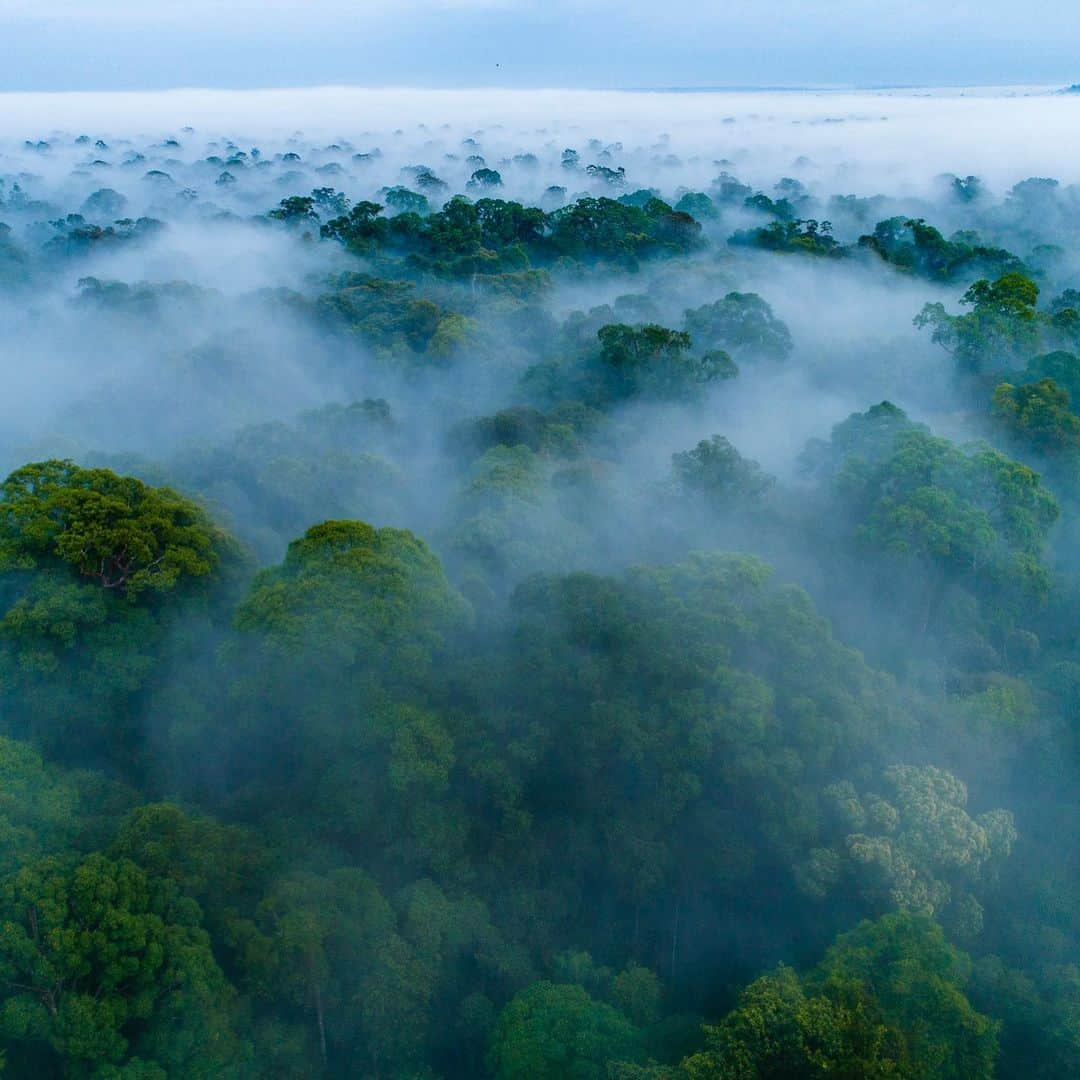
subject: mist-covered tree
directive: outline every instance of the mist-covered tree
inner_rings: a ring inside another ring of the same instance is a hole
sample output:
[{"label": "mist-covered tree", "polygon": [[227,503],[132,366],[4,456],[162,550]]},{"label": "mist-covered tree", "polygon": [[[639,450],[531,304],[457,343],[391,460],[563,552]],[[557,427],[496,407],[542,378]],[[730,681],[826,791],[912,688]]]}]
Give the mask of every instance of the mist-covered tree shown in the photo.
[{"label": "mist-covered tree", "polygon": [[716,1025],[706,1027],[707,1049],[683,1061],[679,1072],[692,1080],[780,1080],[787,1077],[820,1075],[850,1078],[879,1078],[908,1075],[902,1069],[902,1049],[897,1033],[884,1024],[871,999],[856,993],[835,998],[826,994],[809,994],[793,969],[781,966],[775,973],[758,978],[741,993],[737,1007]]},{"label": "mist-covered tree", "polygon": [[789,356],[793,347],[790,333],[785,323],[775,316],[769,304],[756,294],[731,292],[717,302],[684,312],[684,325],[695,341],[704,346],[723,349],[733,354],[736,358],[783,360]]},{"label": "mist-covered tree", "polygon": [[373,881],[360,870],[340,869],[321,876],[306,874],[284,879],[259,905],[256,921],[261,939],[255,971],[260,993],[289,1004],[308,1025],[317,1060],[337,1074],[357,1067],[372,1075],[402,1072],[420,1061],[425,1039],[426,1009],[437,973],[396,931],[396,915]]},{"label": "mist-covered tree", "polygon": [[823,795],[832,830],[839,834],[835,848],[814,850],[799,872],[800,884],[814,896],[860,889],[877,905],[932,915],[945,920],[957,935],[970,942],[983,928],[983,910],[974,894],[991,885],[1017,838],[1011,813],[996,809],[973,817],[966,811],[967,788],[958,778],[934,766],[893,765],[883,771],[884,793],[859,794],[847,780],[826,788]]},{"label": "mist-covered tree", "polygon": [[896,601],[923,634],[938,629],[958,593],[971,595],[979,604],[987,626],[1000,634],[1028,616],[1047,598],[1049,579],[1044,557],[1047,533],[1059,514],[1058,505],[1031,469],[982,444],[962,449],[908,421],[900,411],[884,403],[865,414],[857,414],[836,428],[831,446],[810,453],[834,471],[829,483],[850,539],[879,564],[882,574],[911,575],[919,587],[902,586]]},{"label": "mist-covered tree", "polygon": [[709,510],[721,513],[749,509],[763,505],[776,483],[756,462],[744,458],[724,436],[714,435],[708,440],[702,440],[694,449],[675,454],[672,460],[672,470],[675,483],[679,491],[689,497],[701,500]]},{"label": "mist-covered tree", "polygon": [[1035,281],[1019,271],[1010,271],[993,280],[981,279],[970,286],[960,301],[972,310],[960,315],[951,315],[942,303],[928,303],[914,321],[918,328],[931,328],[933,341],[943,347],[954,356],[961,371],[972,374],[987,370],[1009,368],[1024,362],[1041,349],[1045,341],[1045,318],[1036,308],[1040,291]]},{"label": "mist-covered tree", "polygon": [[623,324],[602,326],[597,334],[600,344],[600,369],[604,393],[616,401],[640,397],[662,399],[685,399],[698,395],[706,384],[734,376],[735,369],[726,353],[712,351],[696,357],[690,353],[692,342],[689,334],[653,324],[636,327]]},{"label": "mist-covered tree", "polygon": [[975,276],[999,278],[1007,273],[1025,274],[1029,271],[1023,261],[1009,251],[984,244],[976,233],[960,231],[947,240],[939,230],[922,219],[895,217],[877,223],[872,234],[861,236],[859,242],[861,247],[873,251],[886,261],[903,270],[937,281],[971,280]]},{"label": "mist-covered tree", "polygon": [[238,547],[199,506],[168,488],[155,488],[104,469],[84,469],[68,461],[48,461],[23,467],[10,475],[0,489],[0,692],[6,697],[5,722],[10,732],[29,736],[67,760],[110,759],[115,766],[125,768],[139,741],[140,692],[150,685],[173,626],[186,632],[215,615],[214,586],[228,595],[229,583],[241,563]]},{"label": "mist-covered tree", "polygon": [[466,607],[448,584],[439,563],[424,543],[405,530],[376,529],[360,521],[330,521],[310,528],[304,536],[291,544],[282,565],[260,572],[237,612],[236,623],[239,630],[280,661],[303,659],[329,671],[355,669],[383,679],[417,674],[416,664],[430,662],[431,651],[440,647],[450,632],[466,617]]},{"label": "mist-covered tree", "polygon": [[729,238],[729,244],[738,247],[756,248],[774,253],[794,253],[822,257],[841,257],[844,253],[843,247],[832,234],[832,224],[825,220],[790,220],[776,221],[766,226],[738,231]]},{"label": "mist-covered tree", "polygon": [[1080,452],[1080,418],[1072,411],[1070,396],[1051,379],[1043,379],[1038,382],[1015,386],[1007,382],[1000,383],[995,389],[993,397],[993,413],[1019,442],[1052,457],[1075,458]]}]

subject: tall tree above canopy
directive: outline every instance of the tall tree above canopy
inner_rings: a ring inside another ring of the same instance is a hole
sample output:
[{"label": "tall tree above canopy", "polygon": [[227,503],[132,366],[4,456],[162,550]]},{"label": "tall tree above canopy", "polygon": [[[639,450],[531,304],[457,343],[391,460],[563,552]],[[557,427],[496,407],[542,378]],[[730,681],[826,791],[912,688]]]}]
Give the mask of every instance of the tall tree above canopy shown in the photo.
[{"label": "tall tree above canopy", "polygon": [[951,315],[942,303],[927,303],[913,322],[917,328],[930,327],[933,340],[951,353],[962,371],[973,374],[989,369],[1014,367],[1024,362],[1047,343],[1048,318],[1037,310],[1040,288],[1032,279],[1017,271],[1010,271],[993,280],[981,279],[970,286],[960,301],[972,310],[960,315]]},{"label": "tall tree above canopy", "polygon": [[7,730],[34,737],[51,750],[84,765],[105,751],[112,765],[126,767],[140,733],[140,695],[158,674],[169,627],[199,637],[230,598],[232,580],[244,563],[238,546],[199,506],[168,488],[157,488],[104,469],[84,469],[67,461],[47,461],[20,468],[0,486],[0,693]]},{"label": "tall tree above canopy", "polygon": [[430,651],[442,642],[446,633],[467,617],[467,606],[449,585],[438,559],[409,531],[390,528],[378,529],[359,521],[327,521],[310,529],[290,545],[283,564],[261,572],[237,612],[236,625],[242,631],[254,633],[285,655],[319,655],[326,666],[381,663],[394,657],[394,663],[409,664],[417,660],[416,650]]},{"label": "tall tree above canopy", "polygon": [[688,309],[684,316],[685,328],[699,344],[712,348],[720,348],[730,352],[737,358],[783,360],[789,356],[794,345],[787,325],[775,315],[770,305],[756,293],[730,292],[721,299],[695,309]]},{"label": "tall tree above canopy", "polygon": [[597,333],[600,344],[600,359],[608,397],[616,401],[638,397],[673,400],[690,399],[701,393],[706,384],[735,376],[737,370],[726,352],[716,351],[697,357],[691,353],[692,340],[688,333],[653,324],[634,326],[619,323],[602,326]]},{"label": "tall tree above canopy", "polygon": [[228,555],[234,554],[233,545],[198,506],[168,488],[153,488],[132,477],[121,477],[106,469],[83,469],[71,462],[52,460],[25,466],[10,475],[0,488],[0,571],[67,568],[107,590],[118,590],[131,600],[143,592],[168,592],[183,582],[210,576]]}]

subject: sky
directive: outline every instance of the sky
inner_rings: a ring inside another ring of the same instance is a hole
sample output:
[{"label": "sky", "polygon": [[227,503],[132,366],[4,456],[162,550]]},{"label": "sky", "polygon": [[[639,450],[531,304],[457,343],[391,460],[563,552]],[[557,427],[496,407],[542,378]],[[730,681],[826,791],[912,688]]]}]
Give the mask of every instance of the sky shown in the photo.
[{"label": "sky", "polygon": [[1073,0],[765,0],[422,0],[0,0],[0,90],[130,90],[184,87],[256,88],[342,84],[355,86],[637,88],[1065,84],[1080,82],[1080,25]]}]

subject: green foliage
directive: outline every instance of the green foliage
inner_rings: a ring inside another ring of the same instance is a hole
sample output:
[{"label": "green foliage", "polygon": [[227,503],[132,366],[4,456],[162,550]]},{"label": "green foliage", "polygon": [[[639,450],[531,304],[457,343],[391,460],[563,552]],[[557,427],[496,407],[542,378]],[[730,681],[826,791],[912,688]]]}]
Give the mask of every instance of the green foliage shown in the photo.
[{"label": "green foliage", "polygon": [[674,207],[676,211],[688,214],[697,220],[702,221],[718,218],[719,213],[712,199],[706,194],[702,192],[688,192],[679,198]]},{"label": "green foliage", "polygon": [[766,501],[774,486],[774,480],[763,472],[757,463],[743,458],[724,436],[715,435],[709,440],[702,440],[694,449],[673,455],[672,469],[677,487],[682,493],[703,500],[714,511],[753,507]]},{"label": "green foliage", "polygon": [[259,905],[256,922],[266,942],[260,952],[263,969],[254,971],[262,994],[284,995],[308,1021],[322,1062],[337,1062],[335,1069],[357,1061],[374,1075],[386,1072],[399,1073],[414,1063],[423,1043],[424,1006],[430,995],[434,973],[417,952],[395,932],[395,914],[370,878],[359,870],[340,869],[323,876],[303,875],[283,880]]},{"label": "green foliage", "polygon": [[555,567],[568,557],[581,536],[581,528],[573,520],[574,501],[565,497],[575,478],[571,472],[556,473],[545,460],[522,442],[511,446],[497,445],[487,450],[471,464],[453,509],[447,539],[450,556],[466,575],[483,577],[504,592],[529,573]]},{"label": "green foliage", "polygon": [[156,488],[102,469],[85,470],[69,462],[50,461],[17,469],[0,489],[0,692],[8,704],[5,720],[9,731],[29,735],[70,759],[93,759],[101,753],[131,755],[131,741],[138,738],[138,695],[152,680],[170,627],[184,619],[205,621],[214,613],[213,586],[224,592],[241,563],[237,546],[197,505],[167,488]]},{"label": "green foliage", "polygon": [[291,196],[281,200],[277,208],[268,212],[267,217],[292,225],[307,223],[315,223],[319,220],[315,210],[315,198],[308,196]]},{"label": "green foliage", "polygon": [[496,446],[510,447],[523,446],[535,452],[568,458],[576,456],[583,450],[585,440],[599,425],[602,415],[580,402],[567,402],[546,412],[527,406],[514,406],[464,424],[452,433],[453,442],[463,450],[479,454]]},{"label": "green foliage", "polygon": [[627,206],[618,201],[602,197],[581,199],[548,215],[549,236],[546,244],[556,257],[591,258],[620,263],[633,270],[641,258],[686,253],[700,246],[700,225],[686,212],[673,210],[659,199],[653,199],[642,208]]},{"label": "green foliage", "polygon": [[191,579],[209,576],[218,568],[228,542],[198,507],[170,490],[151,488],[135,479],[120,477],[104,469],[84,470],[70,462],[50,461],[23,467],[10,475],[0,489],[0,572],[71,569],[106,590],[116,590],[132,602],[143,592],[164,593]]},{"label": "green foliage", "polygon": [[0,849],[3,853],[0,872],[10,874],[23,864],[72,839],[78,828],[77,814],[82,810],[76,789],[47,767],[39,755],[26,744],[7,739],[0,739]]},{"label": "green foliage", "polygon": [[[684,254],[701,246],[700,224],[689,214],[652,197],[639,207],[608,198],[585,198],[545,215],[543,211],[511,201],[485,197],[474,203],[464,196],[454,196],[437,212],[429,213],[426,198],[397,187],[384,193],[386,203],[400,212],[395,219],[384,219],[379,204],[362,202],[322,226],[322,236],[340,241],[357,254],[383,253],[409,257],[412,266],[444,276],[453,277],[528,269],[531,260],[545,262],[560,259],[605,260],[636,269],[639,259]],[[490,190],[502,185],[498,172],[483,167],[472,174],[471,189]]]},{"label": "green foliage", "polygon": [[928,428],[911,420],[904,411],[890,402],[884,401],[861,413],[855,413],[833,427],[829,441],[812,440],[803,452],[803,465],[809,471],[832,477],[843,467],[865,467],[878,465],[891,454],[900,436],[912,432],[930,433]]},{"label": "green foliage", "polygon": [[[2,440],[7,459],[75,455],[22,467],[0,489],[0,1057],[10,1075],[102,1080],[561,1077],[661,1080],[713,1077],[1052,1078],[1080,1073],[1080,897],[1073,850],[1080,638],[1076,542],[1080,297],[1073,280],[1077,190],[1043,177],[1020,182],[1000,201],[973,176],[938,178],[941,231],[909,195],[830,195],[811,161],[761,192],[722,172],[704,193],[664,187],[681,163],[663,144],[629,153],[597,140],[565,153],[539,207],[498,196],[548,182],[536,155],[502,156],[501,134],[475,132],[433,167],[407,164],[340,144],[269,155],[222,141],[188,167],[172,138],[148,154],[95,148],[144,183],[161,212],[262,237],[259,280],[273,284],[284,252],[292,285],[244,293],[113,277],[160,224],[122,219],[124,197],[101,188],[68,217],[10,181],[1,184],[0,275],[33,362],[59,340],[72,355],[54,438],[39,429],[33,399]],[[805,314],[854,271],[874,289],[955,289],[963,305],[929,304],[918,318],[966,377],[934,382],[882,307]],[[887,384],[940,431],[985,433],[995,445],[951,443],[885,400],[807,445],[802,478],[784,469],[786,451],[835,403]],[[808,338],[800,346],[764,296],[781,279]],[[715,430],[739,432],[778,472],[771,477]],[[92,353],[117,357],[106,380],[77,366]],[[80,198],[105,160],[80,163]],[[215,518],[256,551],[257,573]],[[101,277],[78,278],[69,260],[87,257]]]},{"label": "green foliage", "polygon": [[446,634],[466,618],[465,606],[448,584],[438,561],[422,542],[404,529],[376,529],[359,521],[331,521],[309,528],[303,538],[290,544],[283,564],[259,573],[247,598],[237,607],[236,626],[242,633],[255,636],[281,658],[301,655],[327,669],[361,667],[375,672],[391,659],[405,671],[442,643]]},{"label": "green foliage", "polygon": [[293,423],[275,422],[246,427],[220,445],[190,447],[175,458],[171,470],[186,487],[235,522],[238,533],[266,559],[278,559],[288,543],[324,512],[337,518],[396,519],[409,500],[403,475],[390,458],[397,439],[397,428],[387,403],[381,399],[367,399],[345,405],[332,405],[300,415]]},{"label": "green foliage", "polygon": [[678,399],[695,396],[703,385],[732,376],[736,371],[725,353],[708,353],[698,358],[689,355],[691,335],[653,324],[638,327],[616,324],[601,327],[597,335],[600,342],[600,362],[607,396],[618,401],[641,396],[662,399]]},{"label": "green foliage", "polygon": [[1069,396],[1070,402],[1080,401],[1080,357],[1070,352],[1060,350],[1033,357],[1025,367],[1023,382],[1027,383],[1051,380]]},{"label": "green foliage", "polygon": [[1048,377],[1035,383],[1017,386],[1004,382],[996,386],[993,397],[993,412],[1019,442],[1047,455],[1073,457],[1080,452],[1080,418],[1072,412],[1069,394]]},{"label": "green foliage", "polygon": [[0,1024],[9,1046],[40,1045],[67,1070],[88,1072],[99,1064],[121,1065],[132,1054],[158,1063],[166,1074],[201,1076],[227,1075],[242,1061],[242,1048],[229,1029],[230,991],[213,959],[208,937],[200,927],[198,906],[177,896],[167,882],[152,879],[130,862],[92,855],[78,862],[51,857],[27,864],[0,880],[0,962],[5,988],[0,1009]]},{"label": "green foliage", "polygon": [[974,818],[966,812],[967,788],[957,777],[933,766],[895,766],[884,770],[885,794],[873,793],[860,797],[849,781],[829,786],[824,793],[839,838],[835,848],[814,850],[800,872],[801,884],[812,895],[823,896],[840,888],[862,890],[877,905],[944,917],[959,935],[969,940],[982,930],[982,908],[969,890],[981,890],[1011,851],[1017,835],[1010,812],[991,810]]},{"label": "green foliage", "polygon": [[872,235],[860,236],[859,245],[874,252],[887,262],[905,271],[936,281],[949,282],[991,275],[998,278],[1007,273],[1024,274],[1029,272],[1022,260],[1006,250],[983,244],[976,233],[958,232],[948,240],[934,227],[922,219],[895,217],[877,223]]},{"label": "green foliage", "polygon": [[770,252],[804,254],[819,257],[841,257],[845,250],[832,235],[832,224],[826,221],[796,219],[776,221],[767,226],[736,232],[728,241],[732,246],[755,248]]},{"label": "green foliage", "polygon": [[732,292],[712,304],[685,311],[684,326],[695,340],[711,348],[720,348],[728,351],[738,358],[782,360],[789,356],[793,347],[790,333],[786,325],[774,315],[770,306],[758,294]]},{"label": "green foliage", "polygon": [[931,435],[885,402],[874,411],[850,419],[836,429],[831,447],[816,451],[817,459],[836,469],[832,481],[833,492],[853,524],[851,538],[892,572],[914,573],[926,584],[922,597],[906,595],[922,607],[911,612],[925,634],[933,627],[949,590],[963,590],[977,598],[990,625],[1006,629],[1045,602],[1050,584],[1043,556],[1047,534],[1060,510],[1033,470],[982,444],[962,449]]},{"label": "green foliage", "polygon": [[164,227],[160,220],[142,216],[136,220],[124,218],[105,226],[87,223],[81,214],[68,214],[65,219],[49,222],[56,234],[44,245],[45,254],[58,258],[83,258],[94,252],[118,249],[152,236]]},{"label": "green foliage", "polygon": [[775,974],[760,977],[741,993],[737,1007],[716,1026],[705,1028],[709,1049],[683,1061],[681,1071],[690,1080],[780,1080],[787,1077],[820,1075],[850,1078],[879,1078],[909,1075],[902,1067],[898,1035],[882,1022],[872,1000],[861,994],[834,995],[808,994],[795,973],[782,965]]},{"label": "green foliage", "polygon": [[340,326],[348,334],[357,336],[375,349],[378,355],[389,357],[404,352],[426,357],[430,351],[432,361],[443,360],[437,336],[445,320],[451,319],[455,331],[460,332],[459,316],[428,299],[417,297],[415,287],[406,281],[391,281],[362,274],[347,274],[337,279],[334,290],[319,297],[316,310],[321,317]]},{"label": "green foliage", "polygon": [[593,1001],[582,987],[539,982],[515,997],[501,1013],[492,1036],[488,1060],[492,1075],[502,1080],[564,1080],[604,1080],[608,1062],[634,1059],[640,1055],[639,1036],[628,1019],[610,1005]]},{"label": "green foliage", "polygon": [[929,917],[897,914],[864,924],[841,936],[809,979],[810,988],[844,999],[851,995],[869,995],[885,1023],[900,1035],[903,1048],[903,1075],[929,1079],[975,1080],[993,1077],[1000,1024],[975,1011],[965,994],[971,970],[970,958],[949,944],[940,928]]},{"label": "green foliage", "polygon": [[747,1080],[817,1075],[857,1078],[901,1077],[920,1080],[943,1077],[968,1080],[993,1077],[998,1025],[974,1010],[964,993],[971,961],[947,943],[938,926],[926,916],[892,915],[867,923],[839,937],[819,966],[802,980],[788,967],[758,979],[741,994],[737,1007],[716,1026],[706,1028],[708,1050],[684,1060],[681,1071],[695,1080]]},{"label": "green foliage", "polygon": [[942,303],[928,303],[914,321],[917,328],[931,328],[933,342],[940,345],[954,356],[961,371],[977,375],[980,371],[1012,367],[1028,358],[1046,342],[1046,318],[1036,308],[1040,289],[1032,279],[1017,271],[1010,271],[993,280],[980,279],[968,288],[960,301],[972,309],[963,315],[950,315]]}]

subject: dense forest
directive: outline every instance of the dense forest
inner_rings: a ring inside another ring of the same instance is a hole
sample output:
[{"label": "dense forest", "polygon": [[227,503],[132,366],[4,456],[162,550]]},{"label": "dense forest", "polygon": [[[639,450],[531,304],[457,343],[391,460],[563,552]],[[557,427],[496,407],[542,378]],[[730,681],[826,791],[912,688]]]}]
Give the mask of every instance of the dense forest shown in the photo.
[{"label": "dense forest", "polygon": [[742,162],[738,127],[717,128],[715,157],[690,159],[663,136],[631,144],[438,126],[328,143],[301,136],[242,141],[191,129],[147,137],[71,132],[0,146],[0,305],[5,383],[0,445],[0,1043],[7,1076],[104,1080],[345,1077],[384,1080],[745,1080],[796,1077],[1059,1080],[1080,1071],[1080,182],[1022,175],[1004,189],[962,172],[851,194],[842,169],[801,157],[767,180]]}]

